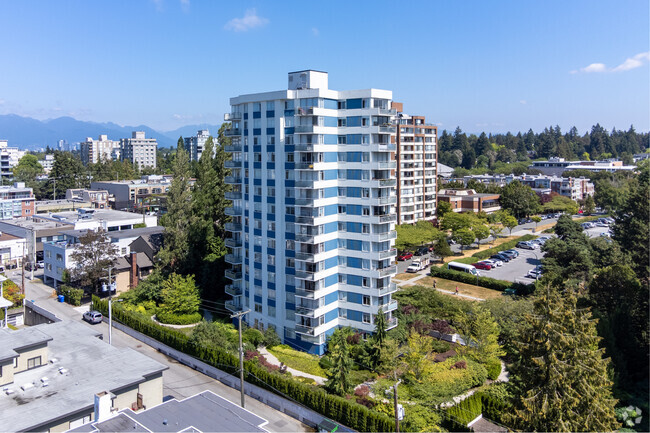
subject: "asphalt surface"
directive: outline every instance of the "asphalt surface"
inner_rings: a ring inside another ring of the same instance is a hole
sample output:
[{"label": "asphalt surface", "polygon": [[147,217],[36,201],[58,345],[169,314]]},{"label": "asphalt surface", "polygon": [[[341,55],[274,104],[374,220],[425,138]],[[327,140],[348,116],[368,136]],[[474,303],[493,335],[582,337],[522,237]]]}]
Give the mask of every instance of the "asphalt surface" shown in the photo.
[{"label": "asphalt surface", "polygon": [[[114,328],[112,332],[112,344],[117,347],[129,347],[148,356],[169,367],[163,374],[163,391],[164,401],[173,398],[182,399],[204,391],[209,390],[238,405],[240,404],[240,392],[221,383],[164,355],[147,345]],[[103,333],[105,341],[108,345],[108,327],[107,323],[92,325],[82,320],[83,312],[88,310],[88,306],[74,307],[64,303],[58,303],[53,296],[53,288],[42,283],[38,280],[32,282],[25,278],[26,299],[34,300],[36,304],[50,311],[63,320],[74,320],[79,321],[92,328]],[[263,427],[272,432],[306,432],[314,430],[295,419],[260,402],[247,396],[245,408],[270,422]],[[11,271],[8,276],[20,286],[21,282],[21,276],[19,271]],[[36,277],[42,276],[42,269],[36,273]]]}]

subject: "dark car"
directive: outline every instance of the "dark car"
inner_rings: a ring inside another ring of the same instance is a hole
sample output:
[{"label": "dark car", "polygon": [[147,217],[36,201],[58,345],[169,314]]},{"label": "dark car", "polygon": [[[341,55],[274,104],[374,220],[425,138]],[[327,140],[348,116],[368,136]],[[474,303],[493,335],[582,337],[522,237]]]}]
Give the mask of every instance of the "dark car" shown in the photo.
[{"label": "dark car", "polygon": [[490,258],[500,260],[504,262],[509,262],[511,259],[511,257],[504,254],[495,254],[490,257]]},{"label": "dark car", "polygon": [[517,258],[520,254],[519,251],[512,249],[508,249],[510,250],[505,250],[506,252],[513,253]]},{"label": "dark car", "polygon": [[89,311],[88,311],[83,314],[83,319],[92,324],[94,324],[101,323],[103,317],[101,313],[97,311],[93,310]]},{"label": "dark car", "polygon": [[416,256],[423,256],[428,254],[429,253],[429,249],[425,247],[420,247],[422,248],[417,249],[415,253],[413,254]]},{"label": "dark car", "polygon": [[492,266],[490,264],[482,262],[476,262],[478,263],[474,263],[471,265],[478,269],[485,270],[491,270],[492,268]]},{"label": "dark car", "polygon": [[510,251],[500,251],[498,254],[506,255],[512,259],[516,258],[517,256],[514,252]]},{"label": "dark car", "polygon": [[397,259],[399,261],[404,261],[412,258],[413,256],[414,255],[410,252],[404,252],[398,256]]}]

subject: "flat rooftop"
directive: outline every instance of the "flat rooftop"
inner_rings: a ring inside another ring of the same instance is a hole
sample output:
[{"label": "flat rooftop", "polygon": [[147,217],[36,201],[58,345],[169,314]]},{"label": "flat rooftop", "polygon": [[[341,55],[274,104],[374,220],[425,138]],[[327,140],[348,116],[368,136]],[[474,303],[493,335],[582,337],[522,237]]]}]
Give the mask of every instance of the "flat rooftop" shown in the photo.
[{"label": "flat rooftop", "polygon": [[117,221],[131,221],[137,218],[142,219],[142,215],[134,213],[109,209],[89,209],[82,213],[75,211],[56,212],[49,215],[36,215],[35,218],[41,218],[56,221],[72,223],[79,221]]},{"label": "flat rooftop", "polygon": [[268,432],[263,427],[268,421],[210,391],[205,391],[182,400],[173,399],[152,408],[136,413],[129,409],[122,410],[115,416],[104,421],[84,425],[69,431],[77,433],[130,432],[161,432],[172,433],[184,431],[201,432]]},{"label": "flat rooftop", "polygon": [[72,227],[74,223],[70,222],[62,222],[50,220],[43,220],[39,219],[35,220],[30,217],[24,218],[15,218],[11,220],[6,220],[0,221],[2,223],[11,225],[31,230],[46,230],[60,228]]},{"label": "flat rooftop", "polygon": [[3,360],[16,357],[19,355],[16,351],[24,348],[51,341],[52,337],[46,334],[36,327],[34,328],[26,328],[19,332],[12,331],[8,329],[0,329],[0,360]]},{"label": "flat rooftop", "polygon": [[[107,232],[107,236],[113,239],[138,238],[136,237],[142,236],[144,237],[156,234],[160,234],[164,232],[164,227],[160,226],[155,226],[153,227],[147,227],[124,230]],[[62,230],[60,233],[78,238],[86,234],[88,230],[86,229],[82,229],[80,230]]]},{"label": "flat rooftop", "polygon": [[[82,410],[93,410],[95,393],[106,391],[113,391],[145,381],[146,377],[160,373],[168,367],[130,348],[117,348],[97,338],[101,334],[79,322],[63,321],[9,332],[10,338],[6,332],[0,333],[0,347],[5,347],[8,338],[19,339],[25,331],[32,332],[38,331],[52,338],[48,343],[48,364],[14,375],[14,384],[6,385],[13,393],[0,392],[0,423],[3,431],[27,431],[38,430],[39,426],[76,413]],[[20,386],[29,383],[35,386],[23,391]],[[42,377],[47,377],[48,386],[43,387],[41,381]],[[60,374],[59,367],[65,368],[67,372]]]}]

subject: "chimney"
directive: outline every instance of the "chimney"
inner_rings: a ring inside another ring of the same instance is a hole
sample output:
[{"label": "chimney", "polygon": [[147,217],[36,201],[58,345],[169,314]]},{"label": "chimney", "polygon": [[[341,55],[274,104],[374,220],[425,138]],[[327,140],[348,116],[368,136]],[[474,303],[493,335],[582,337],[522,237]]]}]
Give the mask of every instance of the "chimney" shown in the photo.
[{"label": "chimney", "polygon": [[131,257],[130,264],[131,264],[130,273],[130,289],[134,289],[137,285],[138,284],[137,263],[137,254],[136,252],[132,252],[130,253]]},{"label": "chimney", "polygon": [[106,391],[94,395],[94,422],[100,422],[110,417],[111,413],[112,403],[111,394]]}]

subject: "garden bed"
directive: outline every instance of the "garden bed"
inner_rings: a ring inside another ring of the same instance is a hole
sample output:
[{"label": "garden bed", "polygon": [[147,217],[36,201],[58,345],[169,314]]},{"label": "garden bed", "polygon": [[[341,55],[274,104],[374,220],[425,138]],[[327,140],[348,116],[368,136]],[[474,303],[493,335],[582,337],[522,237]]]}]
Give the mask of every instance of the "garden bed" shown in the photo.
[{"label": "garden bed", "polygon": [[318,356],[295,350],[286,345],[280,345],[266,349],[271,353],[281,362],[289,367],[302,372],[322,377],[326,377],[326,372],[319,364],[319,358]]}]

